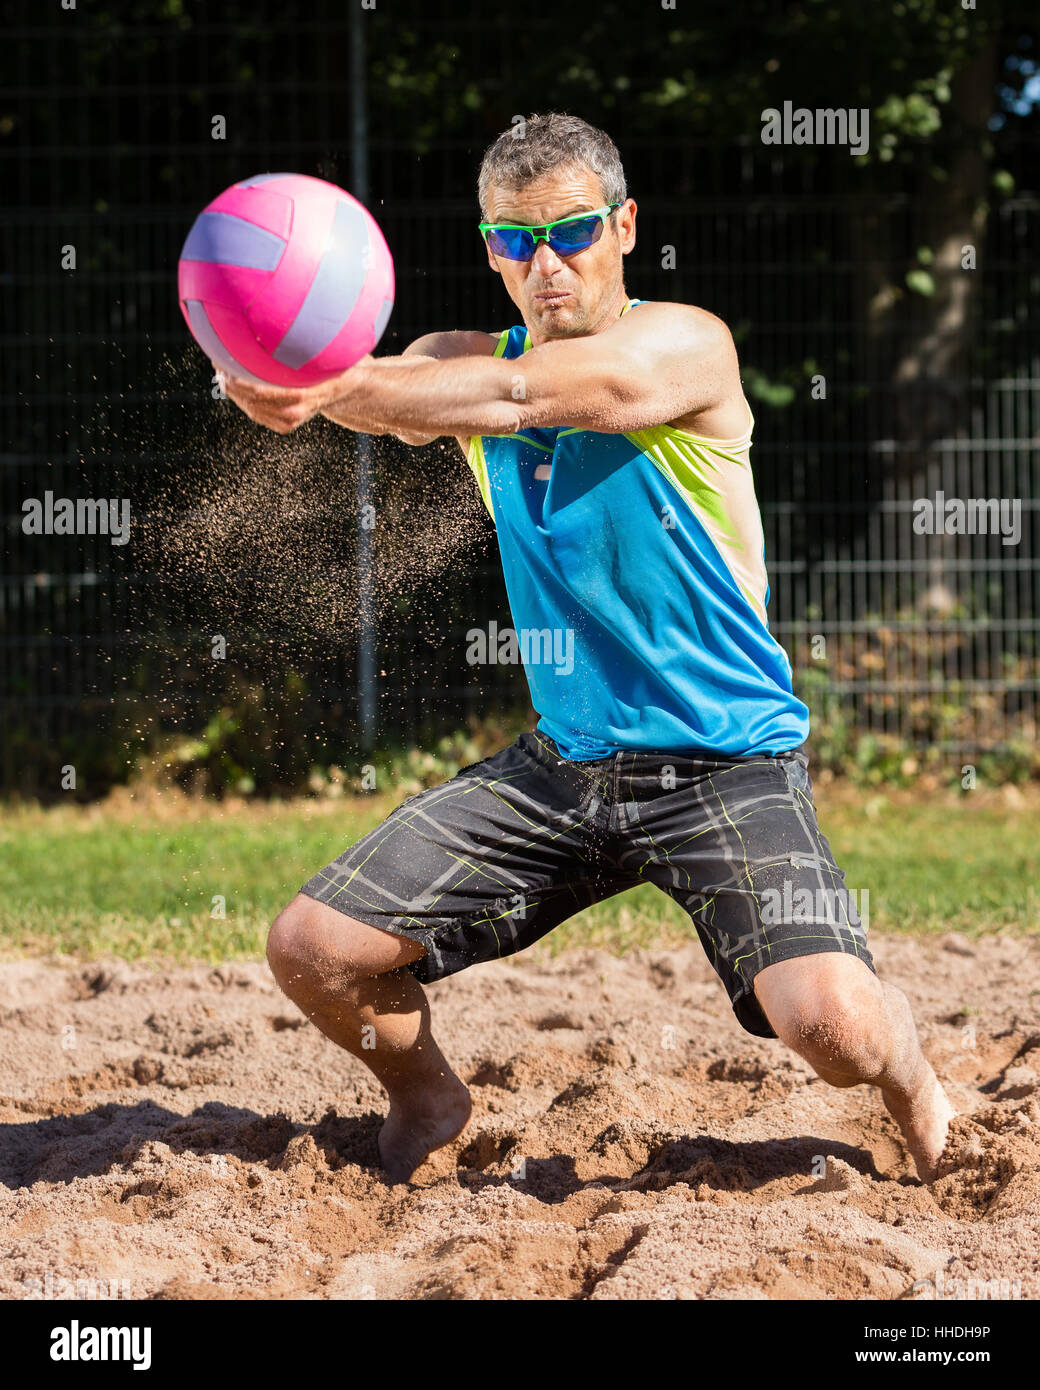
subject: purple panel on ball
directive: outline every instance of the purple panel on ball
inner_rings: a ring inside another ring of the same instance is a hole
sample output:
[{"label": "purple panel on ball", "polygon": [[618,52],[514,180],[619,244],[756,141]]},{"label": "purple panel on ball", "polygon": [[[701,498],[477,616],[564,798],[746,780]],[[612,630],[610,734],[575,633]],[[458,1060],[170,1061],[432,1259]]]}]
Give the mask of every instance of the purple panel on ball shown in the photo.
[{"label": "purple panel on ball", "polygon": [[272,271],[277,267],[287,244],[283,239],[264,229],[233,215],[216,212],[203,212],[196,220],[188,236],[181,254],[181,259],[199,261]]},{"label": "purple panel on ball", "polygon": [[394,302],[392,298],[386,297],[374,323],[374,331],[375,343],[378,343],[382,336],[392,311]]},{"label": "purple panel on ball", "polygon": [[329,242],[310,287],[297,314],[272,355],[277,362],[293,369],[299,369],[325,349],[341,331],[350,317],[363,287],[367,272],[369,235],[365,212],[361,206],[341,199],[337,205]]},{"label": "purple panel on ball", "polygon": [[220,369],[230,376],[264,386],[270,386],[269,382],[264,381],[251,373],[233,358],[211,324],[204,305],[200,300],[185,300],[184,304],[193,336],[208,358]]}]

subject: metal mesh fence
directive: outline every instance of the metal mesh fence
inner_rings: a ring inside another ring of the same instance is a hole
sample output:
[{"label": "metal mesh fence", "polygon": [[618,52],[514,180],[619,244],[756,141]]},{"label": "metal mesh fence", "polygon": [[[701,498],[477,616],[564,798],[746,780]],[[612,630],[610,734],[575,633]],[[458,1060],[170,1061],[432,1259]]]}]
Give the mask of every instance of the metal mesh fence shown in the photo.
[{"label": "metal mesh fence", "polygon": [[[0,170],[8,197],[3,219],[2,509],[8,542],[0,587],[5,786],[36,787],[40,767],[91,746],[100,781],[123,774],[132,732],[159,725],[193,728],[228,696],[229,669],[202,671],[198,655],[221,620],[211,593],[172,596],[133,543],[118,549],[105,536],[27,537],[20,526],[26,497],[99,495],[129,478],[135,518],[216,427],[207,366],[189,343],[174,297],[177,253],[194,215],[220,188],[250,173],[288,167],[349,184],[343,78],[351,35],[339,7],[319,3],[307,20],[193,18],[128,23],[86,45],[60,13],[7,34],[14,138],[0,143]],[[640,242],[626,269],[629,294],[698,303],[727,320],[737,339],[756,426],[752,458],[766,532],[771,627],[791,653],[814,706],[850,727],[967,754],[1031,735],[1040,687],[1036,489],[1040,336],[1027,304],[1036,291],[1040,201],[1025,191],[991,209],[965,368],[920,388],[919,410],[939,427],[907,435],[907,394],[885,371],[885,345],[863,348],[863,219],[870,217],[873,259],[900,275],[911,250],[926,239],[924,202],[912,189],[867,203],[847,188],[823,190],[748,137],[725,144],[615,131],[640,211]],[[489,111],[469,135],[385,136],[378,80],[370,94],[372,206],[396,258],[398,303],[380,351],[398,351],[418,334],[441,327],[504,328],[517,314],[483,260],[473,188],[478,160],[500,117]],[[521,671],[466,667],[464,631],[509,617],[492,537],[475,512],[472,547],[423,594],[382,609],[378,638],[380,739],[410,742],[527,699]],[[340,640],[300,640],[252,673],[279,700],[288,664],[305,675],[307,757],[350,745],[357,718],[356,641],[347,623]],[[935,495],[1018,500],[1021,535],[921,536],[914,528],[915,502]],[[376,494],[406,471],[417,477],[432,510],[448,469],[466,473],[462,456],[376,441]],[[509,42],[475,8],[453,21],[483,35],[488,59],[510,70]],[[357,527],[347,493],[329,508],[327,524],[349,540]],[[211,113],[227,110],[229,139],[209,139]],[[337,447],[348,478],[354,449],[345,432]],[[826,399],[812,399],[813,375],[826,377]],[[76,250],[75,270],[62,268],[66,247]]]}]

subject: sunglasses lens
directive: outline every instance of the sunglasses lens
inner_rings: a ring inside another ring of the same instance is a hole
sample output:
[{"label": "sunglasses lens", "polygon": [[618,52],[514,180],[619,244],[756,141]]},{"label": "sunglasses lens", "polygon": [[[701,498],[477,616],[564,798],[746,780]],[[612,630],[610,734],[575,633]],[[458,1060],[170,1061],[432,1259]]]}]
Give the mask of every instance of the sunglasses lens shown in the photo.
[{"label": "sunglasses lens", "polygon": [[[550,232],[548,240],[551,247],[558,255],[570,255],[587,249],[597,242],[602,235],[604,223],[597,215],[562,222]],[[513,260],[526,261],[533,257],[536,243],[531,232],[524,228],[501,226],[487,229],[487,245],[494,255]]]},{"label": "sunglasses lens", "polygon": [[587,249],[598,241],[602,233],[603,223],[599,217],[590,217],[567,222],[554,229],[550,241],[553,248],[559,254],[570,254]]},{"label": "sunglasses lens", "polygon": [[533,256],[534,248],[533,238],[527,230],[520,228],[505,228],[492,228],[488,230],[487,243],[493,254],[512,260],[528,260]]}]

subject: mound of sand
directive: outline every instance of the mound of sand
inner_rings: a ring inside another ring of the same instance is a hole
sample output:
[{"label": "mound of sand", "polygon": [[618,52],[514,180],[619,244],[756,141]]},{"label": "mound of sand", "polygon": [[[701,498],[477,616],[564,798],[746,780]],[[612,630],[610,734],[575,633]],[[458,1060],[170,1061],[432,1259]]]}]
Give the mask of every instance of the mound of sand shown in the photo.
[{"label": "mound of sand", "polygon": [[743,1034],[698,946],[614,956],[575,950],[550,961],[544,951],[473,969],[431,988],[437,1037],[475,1096],[471,1126],[404,1185],[389,1186],[377,1165],[376,1139],[386,1100],[363,1066],[330,1045],[277,990],[264,964],[172,970],[23,961],[0,966],[0,1219],[7,1233],[0,1262],[0,1297],[634,1299],[1040,1297],[1040,942],[1010,938],[928,941],[871,937],[879,970],[909,993],[927,1052],[959,1111],[937,1183],[922,1187],[876,1090],[830,1088],[781,1044]]}]

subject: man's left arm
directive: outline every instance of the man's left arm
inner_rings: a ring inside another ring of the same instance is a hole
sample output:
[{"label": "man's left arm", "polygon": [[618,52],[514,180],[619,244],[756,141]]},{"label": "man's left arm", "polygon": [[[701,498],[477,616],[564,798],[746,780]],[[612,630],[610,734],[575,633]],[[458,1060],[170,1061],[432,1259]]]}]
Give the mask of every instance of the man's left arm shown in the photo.
[{"label": "man's left arm", "polygon": [[522,427],[569,425],[603,433],[623,433],[667,423],[708,410],[724,402],[733,391],[740,393],[739,365],[731,334],[721,319],[692,306],[658,303],[636,307],[605,332],[585,338],[554,340],[533,349],[512,362],[525,395],[520,404]]},{"label": "man's left arm", "polygon": [[677,420],[719,404],[740,380],[732,337],[722,320],[691,306],[657,303],[637,307],[601,333],[547,342],[514,359],[468,356],[441,361],[403,357],[366,358],[330,383],[302,392],[270,392],[231,381],[227,392],[253,417],[284,434],[318,412],[346,427],[368,433],[407,431],[460,435],[509,434],[525,428],[568,425],[606,433],[619,433]]}]

